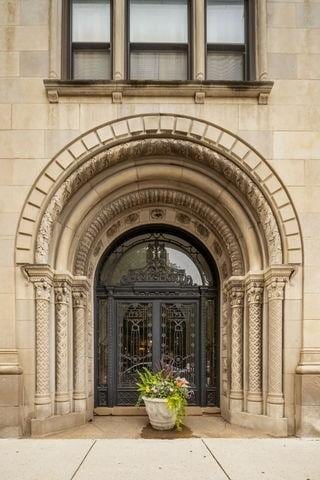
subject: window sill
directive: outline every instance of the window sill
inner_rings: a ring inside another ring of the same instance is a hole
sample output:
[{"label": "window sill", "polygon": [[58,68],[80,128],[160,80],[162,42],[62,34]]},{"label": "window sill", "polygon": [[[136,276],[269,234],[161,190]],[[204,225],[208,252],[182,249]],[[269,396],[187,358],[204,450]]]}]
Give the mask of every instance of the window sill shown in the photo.
[{"label": "window sill", "polygon": [[192,97],[195,103],[205,103],[206,98],[215,97],[240,98],[256,98],[259,104],[267,104],[270,92],[273,86],[273,81],[132,81],[124,81],[67,80],[45,79],[44,84],[47,94],[50,103],[58,103],[60,97],[100,96],[110,96],[113,103],[122,103],[124,97],[133,97],[137,96],[152,97]]}]

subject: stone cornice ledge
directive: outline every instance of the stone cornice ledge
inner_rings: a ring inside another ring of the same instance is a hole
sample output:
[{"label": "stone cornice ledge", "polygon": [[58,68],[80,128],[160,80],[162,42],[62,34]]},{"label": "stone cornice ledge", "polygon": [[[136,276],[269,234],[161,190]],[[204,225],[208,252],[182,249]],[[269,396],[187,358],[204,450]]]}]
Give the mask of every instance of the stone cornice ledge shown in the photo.
[{"label": "stone cornice ledge", "polygon": [[50,103],[58,103],[60,97],[83,96],[111,96],[113,103],[122,103],[124,97],[144,96],[167,97],[171,96],[180,97],[190,97],[194,98],[195,103],[204,103],[206,98],[211,97],[252,98],[256,98],[259,104],[267,104],[270,93],[274,83],[270,81],[167,81],[102,81],[45,79],[44,84],[47,94]]}]

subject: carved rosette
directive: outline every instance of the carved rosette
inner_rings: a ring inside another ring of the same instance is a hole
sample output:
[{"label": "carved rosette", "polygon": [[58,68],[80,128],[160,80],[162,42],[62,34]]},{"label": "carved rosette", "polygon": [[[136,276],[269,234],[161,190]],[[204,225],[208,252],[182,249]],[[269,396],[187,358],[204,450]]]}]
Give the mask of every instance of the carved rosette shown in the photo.
[{"label": "carved rosette", "polygon": [[48,279],[49,278],[33,278],[35,292],[36,314],[36,383],[35,404],[40,405],[51,404],[50,395],[50,346],[49,342],[50,334],[49,328],[50,324],[49,311],[50,301],[52,286]]},{"label": "carved rosette", "polygon": [[74,364],[73,379],[74,377],[73,396],[75,403],[75,411],[81,411],[85,410],[86,388],[86,323],[87,322],[86,315],[87,297],[86,290],[82,288],[78,288],[72,290],[73,314],[73,342]]},{"label": "carved rosette", "polygon": [[70,297],[70,287],[68,283],[64,281],[59,281],[54,284],[55,298],[55,309],[56,331],[56,393],[55,397],[56,403],[56,413],[60,414],[69,412],[70,408],[69,402],[68,385],[68,323],[68,318],[69,310],[68,306]]},{"label": "carved rosette", "polygon": [[[247,288],[248,320],[248,363],[249,367],[248,378],[248,410],[252,413],[262,413],[262,332],[263,310],[263,293],[264,289],[262,280],[248,281]],[[254,401],[254,405],[249,403]]]},{"label": "carved rosette", "polygon": [[[269,317],[268,326],[268,334],[269,338],[268,351],[269,356],[268,375],[268,389],[267,404],[277,404],[281,406],[284,402],[282,374],[282,350],[283,328],[283,306],[284,290],[286,282],[285,278],[278,277],[270,280],[267,285],[268,303],[268,313]],[[276,415],[279,416],[279,410]]]},{"label": "carved rosette", "polygon": [[231,311],[231,384],[230,399],[238,399],[242,400],[243,396],[243,316],[244,294],[242,286],[236,285],[230,287],[229,294],[229,299]]}]

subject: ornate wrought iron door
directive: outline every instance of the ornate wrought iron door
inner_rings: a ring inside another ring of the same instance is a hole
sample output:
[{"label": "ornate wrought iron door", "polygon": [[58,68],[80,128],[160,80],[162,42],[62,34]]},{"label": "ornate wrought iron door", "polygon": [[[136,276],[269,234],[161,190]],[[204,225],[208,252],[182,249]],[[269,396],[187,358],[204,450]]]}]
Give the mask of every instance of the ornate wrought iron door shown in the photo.
[{"label": "ornate wrought iron door", "polygon": [[[217,349],[218,341],[215,306],[215,289],[209,283],[196,284],[194,280],[201,281],[201,275],[196,273],[196,265],[192,267],[188,266],[188,259],[183,263],[181,249],[175,257],[172,253],[173,249],[170,243],[151,236],[151,241],[144,243],[142,249],[135,249],[135,257],[121,261],[125,256],[121,250],[120,261],[114,268],[113,279],[108,266],[108,278],[98,293],[98,321],[96,343],[97,358],[96,363],[96,405],[106,406],[123,405],[135,405],[137,400],[136,384],[138,372],[144,367],[154,368],[158,366],[161,360],[172,364],[177,374],[186,378],[190,383],[195,394],[190,403],[198,405],[218,405]],[[128,265],[137,265],[138,261],[143,264],[137,268],[124,268]],[[188,267],[188,271],[180,267],[179,261]]]},{"label": "ornate wrought iron door", "polygon": [[190,382],[194,390],[198,393],[197,350],[197,318],[198,302],[164,302],[154,299],[149,302],[141,302],[116,300],[115,304],[116,316],[117,343],[116,348],[116,364],[115,405],[134,405],[137,400],[136,386],[137,372],[144,367],[155,368],[159,365],[161,360],[172,364],[177,374],[186,377]]}]

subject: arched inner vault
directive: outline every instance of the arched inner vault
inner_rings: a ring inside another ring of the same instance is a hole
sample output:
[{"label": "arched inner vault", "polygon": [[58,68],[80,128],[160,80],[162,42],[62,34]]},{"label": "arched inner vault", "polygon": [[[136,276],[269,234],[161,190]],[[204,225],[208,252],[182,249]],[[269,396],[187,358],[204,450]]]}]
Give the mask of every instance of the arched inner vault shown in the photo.
[{"label": "arched inner vault", "polygon": [[[16,246],[16,262],[23,265],[35,287],[36,315],[36,366],[37,374],[35,398],[36,417],[46,418],[54,413],[67,414],[71,411],[81,412],[87,409],[92,388],[86,383],[89,376],[83,373],[92,359],[89,353],[85,359],[84,339],[92,325],[92,319],[86,324],[85,315],[92,316],[89,309],[94,273],[102,254],[115,239],[132,228],[148,225],[168,225],[193,234],[206,246],[217,264],[222,287],[221,304],[221,406],[223,414],[232,421],[245,424],[246,415],[265,417],[261,424],[271,431],[275,421],[279,432],[285,432],[282,368],[282,324],[283,292],[294,265],[302,262],[302,248],[299,224],[290,198],[282,183],[268,164],[253,148],[231,133],[207,122],[184,116],[160,114],[130,117],[105,124],[86,133],[70,144],[54,158],[38,178],[25,204],[18,228]],[[56,354],[55,366],[45,352],[49,345],[44,335],[50,324],[50,308],[42,302],[50,300],[51,286],[55,294]],[[67,341],[64,334],[69,322],[73,323],[74,347],[73,370],[74,387],[72,401],[68,396],[68,362]],[[262,328],[268,328],[267,340],[268,358],[262,358]],[[55,401],[50,393],[50,373],[53,369],[56,376]],[[68,319],[69,292],[72,299],[72,319]],[[264,297],[269,301],[267,312],[263,308]],[[244,358],[248,358],[250,367],[247,373]],[[249,340],[243,342],[244,332]]]}]

